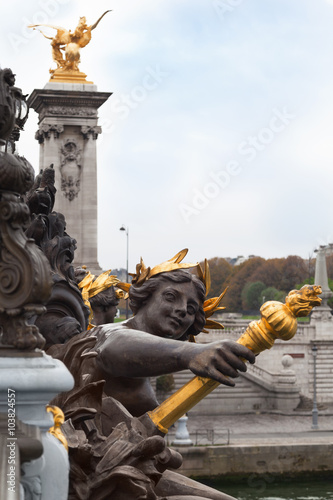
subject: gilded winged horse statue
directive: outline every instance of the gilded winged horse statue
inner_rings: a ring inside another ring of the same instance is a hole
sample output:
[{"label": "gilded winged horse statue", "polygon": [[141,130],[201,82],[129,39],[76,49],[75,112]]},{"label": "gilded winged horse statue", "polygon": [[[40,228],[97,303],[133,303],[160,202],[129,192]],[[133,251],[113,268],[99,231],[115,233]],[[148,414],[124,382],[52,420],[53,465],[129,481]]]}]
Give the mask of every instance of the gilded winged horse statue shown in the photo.
[{"label": "gilded winged horse statue", "polygon": [[[80,49],[84,47],[90,42],[92,29],[95,29],[101,20],[110,10],[106,10],[95,23],[89,26],[88,25],[85,17],[80,17],[78,24],[73,32],[62,27],[46,24],[40,24],[30,25],[27,27],[34,29],[38,29],[44,37],[51,40],[52,56],[57,65],[57,69],[50,69],[51,77],[51,81],[56,76],[65,76],[72,75],[79,72],[80,54]],[[49,36],[40,29],[40,27],[50,28],[56,30],[56,34],[53,36]]]}]

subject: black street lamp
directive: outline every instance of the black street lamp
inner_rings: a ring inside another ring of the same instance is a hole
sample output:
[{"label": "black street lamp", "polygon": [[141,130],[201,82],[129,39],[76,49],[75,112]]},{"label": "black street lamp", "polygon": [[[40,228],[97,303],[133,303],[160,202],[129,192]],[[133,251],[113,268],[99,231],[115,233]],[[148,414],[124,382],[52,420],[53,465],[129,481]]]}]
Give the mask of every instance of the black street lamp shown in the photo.
[{"label": "black street lamp", "polygon": [[318,348],[314,343],[312,346],[312,350],[314,365],[314,369],[313,390],[313,399],[312,420],[312,429],[319,429],[318,424],[318,410],[317,406],[316,389],[316,361]]},{"label": "black street lamp", "polygon": [[[129,252],[129,231],[128,227],[126,228],[123,224],[120,228],[120,231],[125,231],[125,233],[127,238],[127,242],[126,261],[126,281],[128,284],[129,280],[129,274],[128,270],[129,268],[128,264]],[[126,301],[126,319],[128,319],[129,312],[128,309],[128,298]]]}]

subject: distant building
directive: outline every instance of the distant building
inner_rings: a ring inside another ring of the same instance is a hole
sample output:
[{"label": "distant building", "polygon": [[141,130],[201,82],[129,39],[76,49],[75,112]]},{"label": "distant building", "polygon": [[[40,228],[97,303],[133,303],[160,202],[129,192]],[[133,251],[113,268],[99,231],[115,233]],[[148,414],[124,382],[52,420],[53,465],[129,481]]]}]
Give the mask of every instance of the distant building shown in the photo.
[{"label": "distant building", "polygon": [[112,275],[116,275],[119,280],[123,282],[126,282],[127,273],[126,269],[122,268],[118,269],[112,269],[111,273]]},{"label": "distant building", "polygon": [[238,256],[235,258],[226,257],[224,258],[227,262],[233,266],[237,266],[241,264],[249,259],[256,258],[257,256],[252,254],[247,257],[241,256],[243,255]]}]

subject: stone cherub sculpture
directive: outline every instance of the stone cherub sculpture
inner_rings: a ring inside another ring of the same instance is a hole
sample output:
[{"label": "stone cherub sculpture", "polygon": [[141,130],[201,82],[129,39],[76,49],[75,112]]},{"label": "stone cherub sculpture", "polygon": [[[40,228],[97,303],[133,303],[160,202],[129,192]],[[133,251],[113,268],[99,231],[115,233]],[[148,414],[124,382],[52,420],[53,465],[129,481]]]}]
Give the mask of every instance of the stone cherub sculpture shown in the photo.
[{"label": "stone cherub sculpture", "polygon": [[[245,360],[254,363],[255,355],[273,345],[275,338],[289,339],[296,333],[296,317],[308,314],[313,307],[320,304],[320,287],[305,287],[299,291],[291,291],[285,303],[269,302],[262,307],[262,320],[252,322],[237,343],[223,340],[203,345],[188,341],[209,325],[217,326],[209,317],[218,307],[221,297],[205,300],[207,276],[197,264],[180,264],[187,251],[182,251],[172,259],[152,269],[140,264],[131,285],[123,285],[127,289],[134,317],[120,324],[98,326],[89,331],[90,335],[80,334],[63,346],[55,345],[48,352],[64,360],[76,379],[76,389],[67,395],[63,395],[54,403],[64,409],[67,420],[67,433],[72,449],[72,485],[80,491],[79,477],[82,473],[77,458],[88,446],[98,465],[90,468],[86,484],[90,485],[90,498],[97,498],[100,491],[112,493],[115,499],[131,499],[140,494],[147,499],[193,500],[197,499],[230,500],[229,496],[201,485],[170,470],[180,466],[180,458],[174,451],[163,448],[162,442],[157,439],[170,424],[170,412],[179,417],[179,410],[189,409],[198,398],[191,393],[191,381],[159,407],[148,377],[188,368],[196,375],[194,382],[209,386],[209,392],[220,383],[234,385],[233,379],[246,370]],[[127,458],[122,462],[121,453],[114,447],[116,438],[126,442]],[[76,445],[72,435],[83,430],[86,440]],[[137,453],[138,445],[141,453],[135,469],[131,466]],[[188,271],[192,266],[198,269],[199,278]],[[149,450],[143,454],[141,448]],[[202,391],[207,394],[207,387]]]},{"label": "stone cherub sculpture", "polygon": [[[207,344],[199,344],[185,341],[201,332],[206,324],[206,319],[204,307],[206,292],[205,285],[200,278],[186,270],[192,267],[198,268],[198,264],[179,264],[188,251],[182,251],[169,261],[146,272],[142,267],[129,288],[130,306],[135,316],[122,323],[118,323],[113,326],[107,325],[95,328],[93,334],[97,337],[95,366],[106,380],[105,390],[107,394],[116,398],[135,416],[139,416],[156,407],[158,403],[148,378],[189,368],[195,375],[213,378],[222,384],[234,385],[233,378],[238,376],[237,370],[246,371],[246,365],[240,358],[254,362],[254,357],[249,350],[233,342],[223,340]],[[112,352],[112,363],[108,362]]]},{"label": "stone cherub sculpture", "polygon": [[[44,37],[51,40],[52,56],[57,65],[55,70],[49,70],[52,75],[59,72],[64,73],[79,72],[80,54],[80,49],[86,46],[90,42],[92,29],[95,29],[101,20],[110,10],[106,10],[95,23],[89,26],[86,21],[86,17],[80,17],[79,23],[73,32],[62,27],[45,24],[28,25],[29,28],[38,29]],[[51,28],[56,30],[56,34],[52,37],[45,34],[40,28],[41,26]],[[65,57],[62,56],[64,52]]]},{"label": "stone cherub sculpture", "polygon": [[96,277],[86,270],[86,266],[83,266],[75,269],[75,275],[77,284],[81,291],[83,299],[90,312],[88,329],[91,329],[92,327],[104,324],[113,323],[117,312],[117,306],[119,303],[120,298],[124,298],[125,294],[122,290],[115,289],[115,287],[120,281],[116,276],[111,274],[111,270],[102,273]]}]

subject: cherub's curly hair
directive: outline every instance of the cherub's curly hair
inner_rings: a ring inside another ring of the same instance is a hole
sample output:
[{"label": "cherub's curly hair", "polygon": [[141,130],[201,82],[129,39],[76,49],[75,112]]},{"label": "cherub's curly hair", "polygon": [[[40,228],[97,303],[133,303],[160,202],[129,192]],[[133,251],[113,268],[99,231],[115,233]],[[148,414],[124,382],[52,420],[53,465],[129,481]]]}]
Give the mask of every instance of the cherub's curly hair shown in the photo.
[{"label": "cherub's curly hair", "polygon": [[193,323],[180,340],[187,340],[190,335],[198,335],[204,327],[206,319],[203,307],[206,291],[205,286],[197,276],[185,270],[180,269],[172,271],[158,274],[152,277],[140,286],[132,285],[129,290],[129,305],[134,315],[139,311],[143,304],[154,292],[162,281],[168,280],[173,282],[180,283],[192,282],[196,289],[198,297],[199,307]]}]

